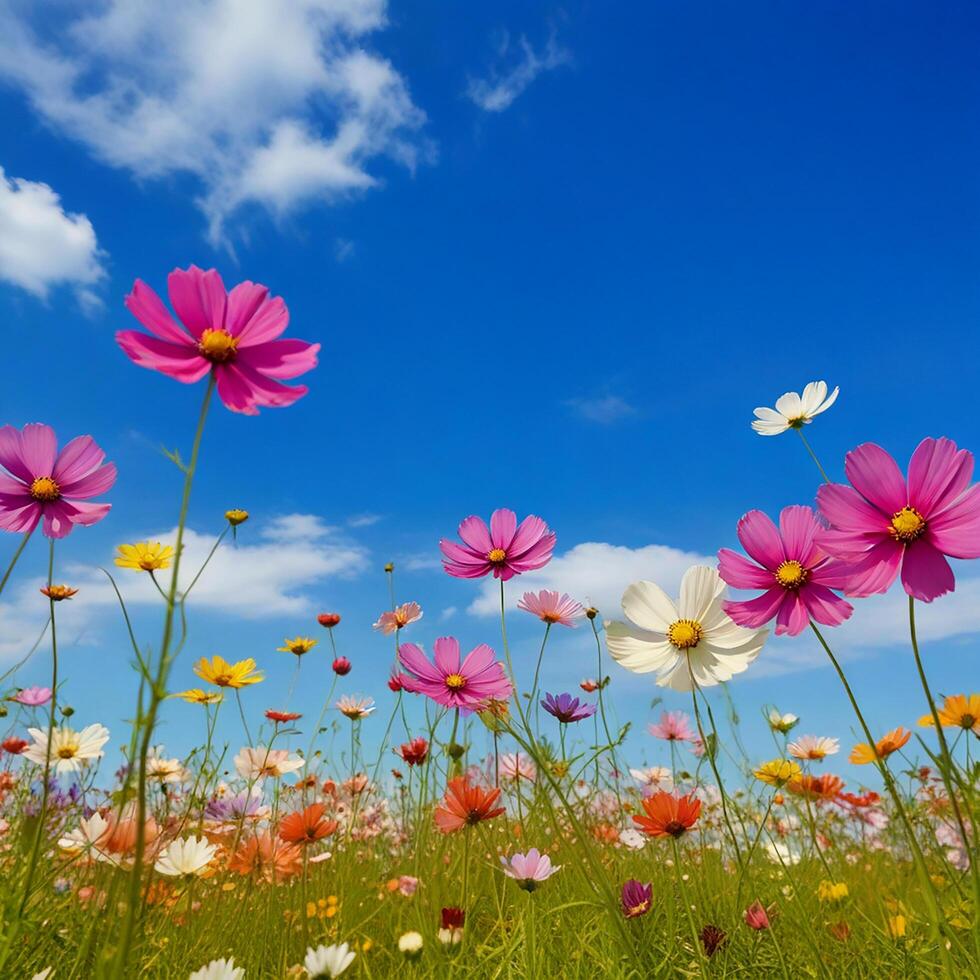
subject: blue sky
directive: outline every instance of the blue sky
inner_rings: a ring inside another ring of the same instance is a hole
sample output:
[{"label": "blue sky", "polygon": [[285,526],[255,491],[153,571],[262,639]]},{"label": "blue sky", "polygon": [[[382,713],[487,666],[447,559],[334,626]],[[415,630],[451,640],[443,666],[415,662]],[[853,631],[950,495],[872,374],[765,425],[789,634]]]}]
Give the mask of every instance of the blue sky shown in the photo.
[{"label": "blue sky", "polygon": [[[127,363],[111,334],[133,324],[121,303],[136,276],[162,291],[174,265],[217,266],[227,283],[260,280],[289,303],[292,334],[324,345],[308,396],[294,407],[248,419],[217,409],[210,418],[189,524],[202,548],[230,505],[250,510],[238,553],[203,583],[174,686],[189,686],[198,655],[255,656],[270,678],[245,698],[254,713],[285,698],[292,658],[275,652],[283,636],[314,631],[317,610],[340,610],[339,644],[355,665],[344,689],[379,697],[383,728],[390,643],[369,629],[388,602],[383,563],[395,561],[398,599],[418,599],[427,613],[410,638],[427,644],[444,633],[499,646],[496,620],[480,613],[481,586],[442,575],[436,542],[467,515],[503,506],[543,516],[558,533],[557,559],[544,580],[616,614],[616,598],[633,577],[653,578],[673,591],[687,562],[735,544],[734,525],[744,510],[811,502],[819,477],[794,436],[762,440],[749,429],[752,409],[820,377],[843,390],[837,405],[807,431],[833,476],[848,448],[872,439],[905,461],[922,436],[946,434],[968,449],[980,446],[975,399],[980,238],[978,12],[973,4],[676,4],[341,4],[306,0],[267,20],[265,3],[228,17],[228,3],[170,4],[167,17],[127,4],[6,4],[0,15],[0,110],[0,322],[6,337],[2,421],[49,421],[63,438],[91,432],[120,467],[109,519],[58,546],[59,579],[84,583],[62,629],[66,695],[81,722],[104,721],[120,742],[134,687],[120,622],[90,566],[109,563],[115,543],[168,534],[176,519],[180,476],[157,448],[188,445],[201,393]],[[803,716],[801,731],[851,738],[853,722],[836,680],[807,639],[774,642],[733,686],[753,753],[771,746],[757,709],[769,702]],[[903,595],[865,601],[835,638],[876,728],[912,725],[922,711],[903,625]],[[975,689],[980,575],[961,563],[958,592],[921,612],[928,670],[937,691]],[[4,599],[1,657],[10,664],[32,643],[44,614],[34,592],[46,555],[36,540]],[[549,689],[571,689],[594,669],[590,635],[556,642],[544,672]],[[618,715],[642,723],[659,688],[613,668]],[[160,738],[176,752],[192,745],[200,718],[192,706],[168,705]],[[330,680],[322,644],[307,661],[297,709],[313,713]],[[529,675],[536,654],[537,624],[513,615],[518,669]],[[156,642],[159,614],[124,577],[145,642]],[[44,681],[48,653],[42,649],[19,683]],[[659,755],[643,735],[632,738],[636,757]],[[236,747],[241,734],[228,711],[222,733]],[[686,698],[666,691],[666,707],[689,708]]]}]

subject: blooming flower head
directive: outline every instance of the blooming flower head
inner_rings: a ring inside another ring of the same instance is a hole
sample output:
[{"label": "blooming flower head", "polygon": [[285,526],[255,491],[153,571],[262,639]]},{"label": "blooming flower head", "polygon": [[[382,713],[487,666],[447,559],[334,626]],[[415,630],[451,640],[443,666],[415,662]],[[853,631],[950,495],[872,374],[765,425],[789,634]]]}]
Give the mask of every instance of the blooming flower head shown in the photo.
[{"label": "blooming flower head", "polygon": [[633,821],[642,832],[652,837],[679,837],[694,827],[700,814],[701,802],[694,794],[675,796],[662,790],[642,799],[643,815],[633,815]]},{"label": "blooming flower head", "polygon": [[577,722],[592,716],[597,710],[597,705],[585,703],[568,693],[563,693],[556,696],[550,693],[546,693],[544,698],[540,702],[541,706],[561,723],[566,724]]},{"label": "blooming flower head", "polygon": [[302,850],[298,847],[281,841],[266,830],[254,835],[250,835],[240,844],[229,862],[229,869],[241,875],[254,875],[268,881],[279,881],[284,880],[298,873],[302,868]]},{"label": "blooming flower head", "polygon": [[255,669],[256,665],[255,660],[250,658],[230,664],[217,654],[209,660],[203,656],[194,667],[194,672],[205,681],[216,686],[237,689],[264,681],[264,675]]},{"label": "blooming flower head", "polygon": [[720,948],[727,944],[728,938],[726,933],[721,928],[711,924],[707,924],[701,930],[699,934],[699,938],[707,956],[710,957]]},{"label": "blooming flower head", "polygon": [[790,429],[800,429],[811,422],[813,418],[830,408],[838,397],[839,390],[836,386],[828,398],[828,385],[823,381],[807,383],[802,394],[794,392],[786,392],[776,401],[775,409],[761,407],[754,410],[756,418],[752,423],[752,427],[759,435],[772,436],[780,434]]},{"label": "blooming flower head", "polygon": [[161,750],[155,749],[148,754],[146,768],[147,778],[159,783],[177,784],[183,781],[186,774],[183,766],[179,758],[167,759],[160,754]]},{"label": "blooming flower head", "polygon": [[39,590],[41,594],[56,602],[68,600],[73,598],[78,593],[78,589],[72,588],[66,585],[51,584],[53,585],[40,588]]},{"label": "blooming flower head", "polygon": [[441,926],[437,934],[440,941],[446,945],[454,945],[461,942],[465,920],[465,911],[457,907],[444,907],[441,911]]},{"label": "blooming flower head", "polygon": [[621,905],[624,916],[628,919],[636,918],[646,914],[650,911],[652,904],[652,883],[645,884],[635,879],[629,879],[623,884],[621,892]]},{"label": "blooming flower head", "polygon": [[343,656],[335,658],[332,662],[332,669],[337,676],[345,676],[350,673],[352,666],[349,659]]},{"label": "blooming flower head", "polygon": [[75,525],[90,526],[105,517],[112,505],[105,503],[90,503],[90,499],[109,490],[116,480],[116,466],[104,462],[105,454],[90,436],[79,436],[69,442],[59,453],[55,431],[42,423],[29,423],[19,431],[11,425],[0,427],[0,527],[14,533],[29,533],[43,520],[42,532],[49,538],[67,537]]},{"label": "blooming flower head", "polygon": [[567,627],[576,628],[580,619],[584,616],[584,607],[566,594],[561,594],[556,591],[542,590],[537,593],[525,592],[518,604],[519,608],[534,615],[547,624],[559,624]]},{"label": "blooming flower head", "polygon": [[754,930],[761,931],[770,928],[771,922],[770,912],[763,906],[761,902],[757,899],[745,910],[744,917],[746,924]]},{"label": "blooming flower head", "polygon": [[773,708],[768,715],[768,722],[771,729],[776,732],[787,734],[798,724],[799,718],[795,714],[789,713],[780,713],[777,709]]},{"label": "blooming flower head", "polygon": [[9,700],[29,707],[38,707],[43,705],[50,701],[52,694],[51,688],[38,686],[32,686],[20,690],[9,698]]},{"label": "blooming flower head", "polygon": [[175,269],[168,277],[169,298],[180,323],[173,319],[155,292],[139,279],[124,302],[131,313],[150,331],[150,335],[136,330],[118,331],[115,339],[134,363],[160,372],[184,383],[195,383],[210,373],[214,376],[219,397],[230,410],[246,414],[256,414],[259,407],[287,407],[308,392],[306,386],[285,386],[279,381],[295,378],[316,366],[320,344],[309,344],[303,341],[278,339],[288,325],[288,310],[280,297],[269,298],[267,287],[246,280],[227,292],[217,270],[204,271],[192,265],[188,270]]},{"label": "blooming flower head", "polygon": [[318,640],[308,637],[297,636],[291,639],[287,637],[283,642],[283,646],[277,648],[277,652],[286,652],[294,654],[298,657],[304,655],[317,645]]},{"label": "blooming flower head", "polygon": [[630,768],[630,774],[644,789],[671,791],[673,787],[673,775],[671,769],[665,767],[655,766],[642,769]]},{"label": "blooming flower head", "polygon": [[799,760],[819,761],[839,751],[839,740],[835,738],[805,735],[788,744],[788,753]]},{"label": "blooming flower head", "polygon": [[280,711],[272,709],[267,709],[264,716],[275,724],[286,724],[298,720],[302,717],[302,713]]},{"label": "blooming flower head", "polygon": [[559,871],[562,866],[553,866],[548,855],[543,855],[535,848],[531,848],[526,854],[516,853],[509,860],[501,856],[502,869],[505,874],[515,880],[520,887],[529,892],[534,891],[538,885]]},{"label": "blooming flower head", "polygon": [[313,844],[333,834],[339,826],[338,821],[324,818],[325,806],[320,803],[314,803],[303,810],[289,814],[283,818],[280,824],[279,837],[288,843],[303,845]]},{"label": "blooming flower head", "polygon": [[844,780],[834,774],[826,773],[819,776],[808,774],[803,774],[790,780],[787,785],[790,790],[800,796],[819,801],[833,801],[837,799],[844,785]]},{"label": "blooming flower head", "polygon": [[466,713],[482,707],[490,699],[506,700],[510,696],[511,686],[501,663],[496,661],[494,651],[485,644],[478,645],[461,661],[459,641],[452,637],[441,637],[434,642],[434,661],[430,662],[418,646],[412,643],[399,645],[398,660],[408,673],[401,676],[404,690],[425,695],[447,708],[458,708]]},{"label": "blooming flower head", "polygon": [[818,884],[817,895],[818,899],[822,902],[837,902],[842,900],[847,897],[849,893],[847,884],[842,882],[835,882],[827,880],[823,880]]},{"label": "blooming flower head", "polygon": [[856,745],[852,750],[849,756],[849,761],[853,764],[861,765],[871,763],[877,759],[881,760],[904,746],[911,739],[911,732],[900,727],[889,732],[875,743],[873,747],[863,743]]},{"label": "blooming flower head", "polygon": [[757,780],[773,786],[781,786],[801,775],[802,771],[798,763],[788,760],[776,759],[767,762],[758,767],[753,774]]},{"label": "blooming flower head", "polygon": [[478,578],[492,573],[494,577],[506,581],[516,575],[543,567],[550,561],[557,537],[542,519],[533,515],[525,518],[518,526],[515,512],[505,509],[497,509],[492,515],[489,529],[481,518],[474,516],[467,517],[459,526],[458,533],[463,545],[444,539],[439,542],[445,570],[451,576],[463,578]]},{"label": "blooming flower head", "polygon": [[413,601],[398,606],[392,611],[385,612],[380,615],[378,621],[373,624],[373,628],[388,636],[421,619],[423,615],[422,610],[418,603]]},{"label": "blooming flower head", "polygon": [[18,755],[22,754],[29,744],[26,740],[13,736],[9,736],[0,743],[0,748],[6,753],[12,755]]},{"label": "blooming flower head", "polygon": [[[50,746],[50,763],[57,774],[80,771],[84,765],[104,755],[103,748],[110,736],[109,730],[100,724],[95,723],[77,732],[66,725],[56,726],[51,733]],[[23,757],[36,764],[44,766],[49,756],[49,747],[48,731],[29,727],[28,732],[35,741],[22,752]]]},{"label": "blooming flower head", "polygon": [[337,625],[338,625],[341,620],[340,614],[327,612],[329,613],[322,613],[317,616],[317,620],[320,625],[326,628],[331,629]]},{"label": "blooming flower head", "polygon": [[398,944],[398,948],[408,959],[413,959],[419,956],[422,951],[424,941],[422,935],[415,931],[410,931],[405,933],[399,937]]},{"label": "blooming flower head", "polygon": [[206,705],[220,703],[224,695],[220,692],[211,692],[197,688],[193,688],[180,692],[179,691],[169,696],[173,698],[179,698],[188,703],[192,703]]},{"label": "blooming flower head", "polygon": [[837,626],[851,616],[853,607],[830,589],[844,586],[849,573],[843,564],[828,557],[815,543],[815,537],[823,530],[813,510],[804,506],[790,506],[782,510],[778,529],[767,515],[757,510],[750,511],[739,520],[737,530],[739,540],[753,561],[725,547],[718,552],[720,577],[730,586],[741,589],[763,589],[763,594],[749,600],[728,600],[723,603],[724,610],[738,625],[757,629],[776,618],[776,634],[799,635],[809,624],[811,619],[824,625]]},{"label": "blooming flower head", "polygon": [[336,702],[336,706],[339,711],[348,718],[352,720],[360,720],[369,716],[375,709],[375,705],[373,699],[369,698],[356,698],[349,695],[344,695]]},{"label": "blooming flower head", "polygon": [[537,770],[533,761],[528,757],[520,753],[504,753],[499,756],[499,772],[502,779],[516,782],[522,779],[529,782],[535,782],[537,774]]},{"label": "blooming flower head", "polygon": [[901,573],[902,585],[909,596],[928,602],[954,589],[956,580],[946,558],[980,558],[980,484],[971,485],[975,457],[947,438],[924,439],[913,453],[905,479],[893,458],[883,448],[868,442],[847,453],[845,471],[851,486],[832,484],[821,486],[817,494],[818,507],[830,528],[817,536],[817,544],[827,553],[851,564],[845,589],[847,595],[862,597],[885,592]]},{"label": "blooming flower head", "polygon": [[234,528],[248,520],[249,516],[248,510],[240,509],[231,509],[226,511],[224,515],[229,524]]},{"label": "blooming flower head", "polygon": [[600,689],[601,685],[598,680],[591,678],[585,678],[580,683],[580,688],[587,693],[592,693]]},{"label": "blooming flower head", "polygon": [[420,737],[416,737],[409,742],[402,744],[399,748],[394,750],[399,757],[410,766],[415,766],[422,765],[428,757],[429,745],[428,741],[424,738]]},{"label": "blooming flower head", "polygon": [[132,544],[122,544],[117,547],[118,553],[113,562],[120,567],[140,571],[152,572],[170,567],[174,554],[174,550],[172,546],[154,542],[145,541]]},{"label": "blooming flower head", "polygon": [[243,980],[245,973],[245,968],[235,966],[234,957],[215,959],[191,974],[188,980]]},{"label": "blooming flower head", "polygon": [[334,944],[329,946],[319,945],[314,948],[308,948],[304,960],[304,968],[310,980],[333,980],[347,970],[354,961],[356,954],[347,943],[338,945]]},{"label": "blooming flower head", "polygon": [[216,854],[217,848],[205,839],[193,836],[186,838],[178,838],[170,842],[161,852],[153,867],[160,873],[171,877],[198,876],[205,872]]},{"label": "blooming flower head", "polygon": [[[976,735],[980,737],[980,694],[975,693],[968,695],[953,695],[945,697],[943,705],[936,708],[940,724],[944,727],[955,727],[971,731]],[[934,726],[935,722],[933,716],[929,713],[921,717],[918,722],[919,726],[924,727]]]},{"label": "blooming flower head", "polygon": [[504,807],[494,807],[500,795],[500,789],[485,790],[478,786],[471,786],[467,777],[463,776],[449,780],[442,804],[435,809],[434,818],[437,828],[443,833],[451,833],[464,827],[476,825],[484,820],[489,820],[505,812]]},{"label": "blooming flower head", "polygon": [[297,756],[291,756],[288,750],[272,749],[263,746],[242,748],[234,760],[236,770],[243,779],[252,780],[264,777],[278,778],[290,772],[296,771],[305,765],[305,760]]},{"label": "blooming flower head", "polygon": [[758,655],[765,641],[767,631],[752,631],[735,624],[723,609],[724,583],[716,571],[708,566],[692,566],[684,575],[677,605],[653,582],[641,581],[629,586],[623,596],[622,605],[628,622],[609,622],[605,624],[607,645],[612,658],[635,673],[657,672],[657,684],[681,691],[691,691],[692,681],[701,687],[714,686],[745,670]]},{"label": "blooming flower head", "polygon": [[261,819],[268,815],[269,809],[263,802],[263,794],[261,785],[255,783],[252,787],[233,795],[226,795],[210,800],[205,808],[205,818],[220,822],[238,822],[248,818]]},{"label": "blooming flower head", "polygon": [[690,741],[696,736],[690,726],[690,720],[684,712],[662,712],[659,722],[648,724],[648,732],[655,738],[670,741]]}]

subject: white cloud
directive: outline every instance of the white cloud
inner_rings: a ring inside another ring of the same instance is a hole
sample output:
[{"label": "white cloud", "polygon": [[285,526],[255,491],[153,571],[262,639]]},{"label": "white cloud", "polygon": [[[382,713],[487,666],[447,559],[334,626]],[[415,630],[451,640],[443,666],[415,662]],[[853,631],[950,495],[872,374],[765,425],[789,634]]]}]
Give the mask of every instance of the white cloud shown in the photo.
[{"label": "white cloud", "polygon": [[199,180],[198,203],[208,218],[211,240],[222,240],[227,218],[245,204],[259,204],[279,217],[314,199],[330,203],[378,185],[378,178],[367,170],[369,163],[384,155],[412,168],[427,148],[415,138],[426,117],[411,101],[404,79],[386,59],[363,48],[368,35],[385,27],[386,0],[172,0],[165,9],[137,0],[111,0],[78,5],[84,11],[46,32],[36,8],[23,4],[0,11],[0,76],[24,90],[36,111],[54,128],[83,143],[98,159],[147,179],[186,172]]},{"label": "white cloud", "polygon": [[610,394],[591,398],[583,398],[569,399],[565,404],[586,420],[601,424],[610,424],[636,414],[636,408],[620,396]]},{"label": "white cloud", "polygon": [[51,287],[68,285],[73,287],[84,309],[89,310],[102,303],[91,289],[106,274],[101,262],[102,255],[92,223],[84,214],[65,212],[59,196],[49,185],[20,178],[8,178],[0,166],[0,278],[46,300]]},{"label": "white cloud", "polygon": [[339,237],[335,241],[334,253],[336,261],[340,262],[344,262],[350,258],[355,254],[356,247],[354,241]]},{"label": "white cloud", "polygon": [[554,36],[549,37],[544,50],[539,54],[522,35],[517,44],[517,60],[515,61],[509,35],[504,33],[497,47],[497,62],[485,78],[469,78],[466,95],[480,108],[489,112],[501,112],[507,109],[541,73],[569,63],[570,53],[558,46]]},{"label": "white cloud", "polygon": [[347,521],[348,527],[357,528],[371,526],[377,523],[383,519],[381,515],[370,513],[364,513],[350,517]]},{"label": "white cloud", "polygon": [[456,606],[448,606],[441,611],[440,618],[440,622],[445,622],[453,618],[458,611]]}]

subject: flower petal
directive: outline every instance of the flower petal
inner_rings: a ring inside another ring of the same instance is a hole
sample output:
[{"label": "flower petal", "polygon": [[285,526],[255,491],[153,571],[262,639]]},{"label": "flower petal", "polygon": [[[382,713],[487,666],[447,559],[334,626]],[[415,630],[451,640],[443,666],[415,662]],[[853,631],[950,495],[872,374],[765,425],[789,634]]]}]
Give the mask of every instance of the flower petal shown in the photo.
[{"label": "flower petal", "polygon": [[908,594],[924,602],[930,602],[934,599],[955,589],[955,580],[952,570],[943,554],[925,539],[919,539],[906,547],[902,568],[902,584]]},{"label": "flower petal", "polygon": [[845,460],[845,472],[852,486],[869,501],[889,516],[908,505],[908,493],[905,480],[897,464],[891,455],[875,443],[866,443],[847,453]]},{"label": "flower petal", "polygon": [[639,581],[630,585],[622,596],[622,608],[628,619],[642,629],[649,631],[665,634],[671,624],[680,618],[674,604],[659,586],[649,581]]},{"label": "flower petal", "polygon": [[189,329],[198,340],[205,329],[224,329],[227,294],[220,276],[215,268],[205,271],[193,265],[186,270],[174,269],[168,277],[168,291],[172,306],[184,325]]},{"label": "flower petal", "polygon": [[746,513],[739,521],[737,527],[737,535],[743,547],[750,556],[762,566],[774,571],[786,557],[784,546],[776,526],[766,514],[758,510],[753,510]]},{"label": "flower petal", "polygon": [[958,449],[956,443],[947,438],[925,438],[912,454],[908,472],[908,489],[909,503],[928,519],[936,512],[951,504],[968,487],[973,474],[974,460],[972,453]]}]

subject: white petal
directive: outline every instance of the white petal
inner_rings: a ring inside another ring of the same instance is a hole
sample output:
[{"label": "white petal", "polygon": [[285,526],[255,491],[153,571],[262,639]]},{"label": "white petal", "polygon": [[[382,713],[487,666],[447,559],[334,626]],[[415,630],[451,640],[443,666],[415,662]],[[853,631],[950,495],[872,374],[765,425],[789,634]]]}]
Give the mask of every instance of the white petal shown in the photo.
[{"label": "white petal", "polygon": [[789,419],[798,418],[803,414],[802,406],[802,402],[799,394],[795,392],[787,392],[780,397],[776,402],[775,407],[778,412]]},{"label": "white petal", "polygon": [[839,393],[839,387],[835,387],[833,391],[825,401],[810,413],[811,416],[815,416],[825,411],[833,405],[837,398]]},{"label": "white petal", "polygon": [[627,624],[618,622],[606,622],[605,627],[607,647],[612,658],[623,667],[637,673],[645,673],[660,669],[677,653],[674,647],[665,640],[656,638]]},{"label": "white petal", "polygon": [[679,618],[696,620],[700,623],[711,608],[713,601],[724,591],[725,586],[716,569],[709,566],[697,565],[691,567],[686,571],[682,580],[678,605]]},{"label": "white petal", "polygon": [[622,608],[628,619],[642,629],[658,633],[665,634],[670,625],[679,618],[675,605],[662,589],[654,583],[647,581],[640,581],[629,585],[622,598]]},{"label": "white petal", "polygon": [[815,381],[807,384],[802,392],[801,401],[804,416],[809,416],[813,414],[826,396],[827,392],[827,386],[825,381]]}]

